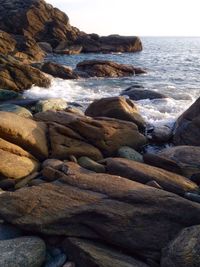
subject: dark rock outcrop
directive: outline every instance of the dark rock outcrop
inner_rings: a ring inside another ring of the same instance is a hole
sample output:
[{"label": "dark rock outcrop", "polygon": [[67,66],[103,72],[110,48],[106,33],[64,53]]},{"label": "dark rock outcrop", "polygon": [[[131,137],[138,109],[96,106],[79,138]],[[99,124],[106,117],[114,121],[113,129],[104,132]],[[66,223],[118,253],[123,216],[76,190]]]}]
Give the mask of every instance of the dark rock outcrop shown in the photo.
[{"label": "dark rock outcrop", "polygon": [[130,100],[123,97],[111,97],[107,98],[103,98],[99,100],[97,100],[90,104],[84,113],[88,116],[95,117],[108,117],[133,122],[141,129],[145,127],[145,122],[141,115],[139,113],[135,104]]},{"label": "dark rock outcrop", "polygon": [[185,229],[165,248],[163,250],[162,255],[163,255],[161,263],[161,267],[195,267],[200,266],[200,226],[196,225]]},{"label": "dark rock outcrop", "polygon": [[148,267],[146,264],[127,255],[117,250],[113,249],[108,246],[104,245],[100,243],[87,240],[84,240],[76,238],[67,238],[63,244],[63,247],[66,252],[70,254],[70,258],[76,262],[76,266],[79,267],[110,267],[114,266],[119,267]]},{"label": "dark rock outcrop", "polygon": [[48,87],[50,84],[50,79],[46,76],[41,71],[21,62],[10,56],[7,56],[0,54],[0,87],[10,89],[16,91],[21,91],[25,89],[29,89],[32,85],[36,85],[42,87]]},{"label": "dark rock outcrop", "polygon": [[200,98],[198,98],[195,103],[190,106],[190,108],[185,111],[178,119],[175,126],[174,132],[174,136],[173,140],[176,145],[183,145],[200,146],[200,138],[198,138],[200,135]]},{"label": "dark rock outcrop", "polygon": [[81,76],[86,77],[118,77],[131,76],[137,74],[142,74],[147,72],[140,68],[135,68],[135,67],[131,65],[121,64],[111,61],[103,60],[87,60],[77,64],[75,71]]},{"label": "dark rock outcrop", "polygon": [[48,53],[54,49],[54,52],[69,54],[84,52],[133,52],[142,50],[142,45],[141,40],[137,37],[126,37],[115,35],[104,37],[100,37],[95,34],[87,34],[70,25],[69,19],[67,15],[58,9],[47,3],[43,0],[0,0],[0,31],[0,52],[14,55],[27,60],[41,60],[44,55],[43,50]]}]

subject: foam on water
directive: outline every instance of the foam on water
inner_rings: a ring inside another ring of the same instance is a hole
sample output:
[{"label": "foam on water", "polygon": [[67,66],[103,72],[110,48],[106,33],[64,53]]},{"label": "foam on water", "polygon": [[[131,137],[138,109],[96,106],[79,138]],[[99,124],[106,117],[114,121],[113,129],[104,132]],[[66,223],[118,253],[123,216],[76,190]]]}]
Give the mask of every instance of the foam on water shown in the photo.
[{"label": "foam on water", "polygon": [[139,53],[107,54],[109,55],[99,54],[84,54],[67,56],[55,55],[50,56],[49,60],[73,67],[79,62],[85,60],[101,59],[112,60],[121,63],[130,64],[147,69],[147,74],[131,77],[112,79],[89,79],[76,81],[57,79],[52,78],[52,84],[50,88],[39,88],[34,86],[29,90],[24,93],[26,97],[35,99],[63,98],[70,102],[76,102],[82,105],[84,110],[91,101],[99,98],[119,95],[127,87],[132,86],[137,89],[147,89],[159,92],[167,96],[167,99],[161,99],[151,100],[147,99],[136,102],[140,112],[148,123],[153,125],[166,124],[170,124],[196,100],[200,94],[200,86],[199,82],[200,72],[200,38],[144,38],[143,41],[144,50]]}]

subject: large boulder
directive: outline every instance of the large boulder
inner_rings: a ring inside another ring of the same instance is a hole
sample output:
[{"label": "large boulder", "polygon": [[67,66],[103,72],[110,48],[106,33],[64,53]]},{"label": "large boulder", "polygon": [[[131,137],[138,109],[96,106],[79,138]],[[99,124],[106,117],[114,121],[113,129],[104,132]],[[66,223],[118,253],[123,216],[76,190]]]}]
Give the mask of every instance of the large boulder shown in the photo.
[{"label": "large boulder", "polygon": [[200,224],[200,205],[171,193],[151,187],[117,176],[95,173],[82,168],[76,164],[70,162],[59,165],[55,168],[50,165],[45,167],[44,174],[58,180],[53,184],[47,183],[37,186],[20,189],[14,192],[6,192],[0,195],[0,217],[5,220],[23,229],[50,235],[65,235],[67,238],[72,236],[101,242],[115,247],[132,255],[138,255],[146,259],[150,258],[159,261],[161,249],[165,247],[182,229],[196,224]]},{"label": "large boulder", "polygon": [[173,161],[182,171],[182,174],[190,178],[193,174],[199,174],[200,172],[200,147],[192,146],[177,146],[173,147],[167,148],[158,153],[158,156],[160,156],[165,159]]},{"label": "large boulder", "polygon": [[9,142],[1,138],[0,139],[0,159],[1,157],[0,166],[0,177],[3,178],[16,179],[20,179],[39,169],[39,162],[28,152],[24,150],[20,147]]},{"label": "large boulder", "polygon": [[85,60],[85,61],[78,63],[75,70],[78,75],[83,75],[84,78],[85,76],[92,77],[118,77],[131,76],[137,74],[141,74],[146,73],[143,69],[139,68],[135,68],[134,66],[125,64],[120,64],[112,61],[100,60]]},{"label": "large boulder", "polygon": [[191,191],[198,192],[200,188],[194,183],[188,179],[182,176],[162,169],[155,167],[142,163],[126,159],[118,158],[109,158],[105,160],[106,165],[106,169],[108,173],[116,175],[120,175],[123,177],[125,177],[137,182],[143,183],[147,183],[151,181],[155,181],[165,190],[178,194],[183,195],[187,192],[193,192]]},{"label": "large boulder", "polygon": [[106,246],[96,242],[74,238],[67,238],[64,243],[63,246],[65,250],[76,263],[76,267],[110,267],[114,266],[121,267],[148,267],[146,264],[141,262],[142,261],[137,260],[132,257],[125,254],[117,250],[113,249],[108,246]]},{"label": "large boulder", "polygon": [[196,225],[185,229],[181,231],[181,233],[165,248],[163,250],[162,254],[161,267],[195,267],[200,266],[200,226]]},{"label": "large boulder", "polygon": [[173,140],[176,145],[183,145],[200,146],[200,138],[198,138],[200,135],[200,98],[198,98],[195,103],[180,116],[176,122],[174,132],[174,136]]},{"label": "large boulder", "polygon": [[0,241],[0,249],[1,253],[0,262],[0,266],[9,267],[41,267],[45,259],[46,249],[46,247],[44,241],[37,237],[20,237],[22,238],[17,238],[13,239]]},{"label": "large boulder", "polygon": [[13,113],[7,112],[0,112],[0,137],[7,141],[19,146],[25,150],[28,151],[34,156],[39,159],[43,159],[48,157],[48,149],[46,135],[46,127],[45,123],[33,121],[32,119],[24,118]]},{"label": "large boulder", "polygon": [[[116,154],[117,150],[122,146],[126,145],[131,147],[135,149],[138,149],[146,143],[146,139],[143,135],[139,133],[138,128],[134,123],[122,121],[123,120],[109,119],[104,118],[102,119],[94,119],[84,116],[67,112],[61,111],[56,112],[50,111],[39,113],[35,115],[35,119],[49,123],[53,122],[61,125],[66,127],[59,130],[61,134],[68,137],[78,139],[79,143],[81,140],[87,143],[96,147],[102,152],[104,156],[108,156]],[[87,150],[85,150],[85,156],[91,156],[87,154]],[[73,142],[69,141],[72,145],[73,150]],[[66,142],[63,146],[68,146]],[[79,156],[84,156],[83,154]]]},{"label": "large boulder", "polygon": [[32,85],[35,85],[43,87],[48,87],[50,84],[50,79],[44,74],[39,70],[21,62],[10,56],[7,56],[0,54],[0,87],[10,89],[16,91],[21,91],[25,89],[29,89]]},{"label": "large boulder", "polygon": [[136,106],[132,101],[123,97],[108,97],[110,98],[105,98],[98,100],[95,101],[89,105],[85,112],[86,116],[97,117],[107,117],[114,118],[122,120],[134,122],[139,128],[144,128],[145,126],[145,122],[141,115],[140,115]]}]

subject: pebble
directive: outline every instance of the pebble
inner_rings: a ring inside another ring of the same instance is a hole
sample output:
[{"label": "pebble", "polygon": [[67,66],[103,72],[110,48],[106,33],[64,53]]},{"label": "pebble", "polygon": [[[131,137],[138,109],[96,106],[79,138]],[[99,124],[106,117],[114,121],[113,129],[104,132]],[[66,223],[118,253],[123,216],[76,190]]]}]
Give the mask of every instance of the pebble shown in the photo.
[{"label": "pebble", "polygon": [[95,172],[98,173],[105,173],[105,166],[102,165],[96,162],[88,157],[82,156],[84,157],[80,157],[78,160],[78,164],[82,167]]}]

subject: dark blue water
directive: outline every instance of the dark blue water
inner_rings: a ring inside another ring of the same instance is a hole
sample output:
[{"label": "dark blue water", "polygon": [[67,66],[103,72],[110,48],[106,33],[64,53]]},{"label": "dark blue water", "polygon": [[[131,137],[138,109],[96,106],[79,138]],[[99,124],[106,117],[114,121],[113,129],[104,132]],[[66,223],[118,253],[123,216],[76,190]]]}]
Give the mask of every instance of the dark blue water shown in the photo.
[{"label": "dark blue water", "polygon": [[118,95],[124,89],[132,85],[140,86],[144,88],[161,92],[169,97],[164,100],[157,100],[151,101],[147,99],[136,103],[142,114],[149,123],[156,124],[166,124],[171,122],[189,106],[200,94],[200,38],[162,37],[147,37],[142,38],[143,46],[143,51],[138,53],[110,54],[86,54],[66,56],[60,55],[52,56],[47,59],[73,67],[79,62],[84,60],[101,59],[110,60],[125,64],[130,64],[147,69],[147,74],[139,76],[113,79],[92,79],[76,81],[64,81],[60,79],[53,79],[52,85],[50,89],[43,89],[34,87],[26,93],[29,97],[38,98],[62,97],[70,101],[75,101],[86,106],[90,102],[95,99],[108,96]]}]

